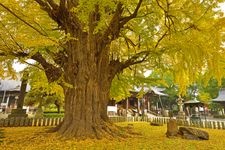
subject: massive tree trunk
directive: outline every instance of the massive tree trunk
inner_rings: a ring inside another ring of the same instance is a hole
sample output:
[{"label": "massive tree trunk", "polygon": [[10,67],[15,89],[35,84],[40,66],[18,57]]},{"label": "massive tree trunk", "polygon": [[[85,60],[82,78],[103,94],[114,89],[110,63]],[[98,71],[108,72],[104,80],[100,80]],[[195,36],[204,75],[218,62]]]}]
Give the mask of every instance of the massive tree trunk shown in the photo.
[{"label": "massive tree trunk", "polygon": [[[112,10],[112,17],[109,25],[99,31],[96,32],[96,28],[101,18],[101,14],[99,10],[99,5],[96,3],[92,12],[88,13],[88,23],[81,21],[77,15],[77,14],[70,10],[77,7],[80,1],[75,0],[67,0],[69,1],[60,0],[59,4],[52,1],[35,0],[59,26],[61,30],[64,30],[66,34],[73,38],[68,39],[65,45],[63,46],[64,50],[62,53],[58,53],[54,59],[55,63],[59,66],[58,68],[48,64],[39,54],[33,56],[34,59],[41,63],[49,80],[55,80],[63,75],[64,82],[63,86],[65,94],[65,115],[63,123],[58,128],[58,132],[64,136],[69,137],[95,137],[99,138],[103,136],[119,134],[121,132],[116,132],[117,128],[109,123],[107,115],[107,105],[109,98],[109,94],[111,83],[115,75],[127,67],[134,64],[139,63],[147,57],[140,57],[143,59],[138,61],[136,60],[144,53],[140,53],[121,64],[119,60],[110,60],[109,55],[111,42],[119,37],[120,30],[131,19],[135,18],[142,2],[142,0],[138,1],[136,8],[133,13],[128,16],[122,17],[123,11],[122,3],[118,2],[117,5],[116,10]],[[107,9],[106,13],[110,14]]]},{"label": "massive tree trunk", "polygon": [[[58,131],[60,133],[65,136],[74,137],[100,137],[110,132],[107,126],[108,122],[107,114],[106,110],[107,104],[109,97],[109,92],[111,83],[113,78],[110,74],[109,59],[108,53],[109,53],[108,47],[96,42],[98,41],[83,31],[78,33],[78,40],[72,40],[67,43],[67,49],[68,57],[67,61],[64,66],[64,75],[66,84],[64,85],[65,95],[65,115],[64,120]],[[102,51],[101,56],[96,53]]]}]

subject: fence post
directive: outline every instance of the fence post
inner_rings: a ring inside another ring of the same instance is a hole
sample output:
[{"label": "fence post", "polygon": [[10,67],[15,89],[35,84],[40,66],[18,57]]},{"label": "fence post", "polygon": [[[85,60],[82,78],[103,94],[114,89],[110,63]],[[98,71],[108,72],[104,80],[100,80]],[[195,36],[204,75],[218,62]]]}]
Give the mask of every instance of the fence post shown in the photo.
[{"label": "fence post", "polygon": [[209,128],[212,129],[213,127],[212,122],[211,121],[207,122],[209,123]]},{"label": "fence post", "polygon": [[201,126],[201,121],[197,121],[197,127],[200,128]]},{"label": "fence post", "polygon": [[19,126],[24,126],[25,118],[24,117],[20,117],[19,120]]},{"label": "fence post", "polygon": [[205,122],[203,121],[201,121],[201,124],[202,128],[205,128]]},{"label": "fence post", "polygon": [[15,118],[13,117],[9,119],[9,126],[12,127],[15,125]]},{"label": "fence post", "polygon": [[4,119],[0,119],[0,127],[3,127],[4,125]]},{"label": "fence post", "polygon": [[32,122],[32,126],[36,126],[36,119],[38,118],[33,118]]},{"label": "fence post", "polygon": [[216,129],[216,123],[217,122],[213,121],[213,129]]},{"label": "fence post", "polygon": [[9,125],[9,119],[7,118],[5,119],[4,120],[4,127],[8,127]]},{"label": "fence post", "polygon": [[46,126],[47,120],[46,122],[47,118],[43,118],[43,126]]},{"label": "fence post", "polygon": [[48,118],[49,120],[49,126],[52,126],[53,124],[53,118]]},{"label": "fence post", "polygon": [[219,121],[217,121],[217,128],[220,129],[221,129],[221,126]]},{"label": "fence post", "polygon": [[14,126],[16,127],[20,126],[20,119],[22,118],[18,117],[14,117],[15,121]]},{"label": "fence post", "polygon": [[33,118],[30,118],[28,124],[28,126],[33,126]]},{"label": "fence post", "polygon": [[29,122],[29,118],[25,118],[24,122],[24,126],[28,126]]},{"label": "fence post", "polygon": [[224,122],[221,122],[222,129],[225,129],[225,127]]},{"label": "fence post", "polygon": [[56,123],[57,121],[56,125],[59,125],[59,118],[57,118],[57,120]]},{"label": "fence post", "polygon": [[60,123],[63,122],[64,118],[62,116],[60,119]]}]

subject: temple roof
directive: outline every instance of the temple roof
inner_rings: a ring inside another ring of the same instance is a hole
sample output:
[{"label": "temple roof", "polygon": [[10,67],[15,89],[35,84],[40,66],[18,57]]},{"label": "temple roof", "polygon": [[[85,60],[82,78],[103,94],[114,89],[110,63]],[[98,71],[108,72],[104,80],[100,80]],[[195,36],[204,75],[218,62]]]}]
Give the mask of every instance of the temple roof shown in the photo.
[{"label": "temple roof", "polygon": [[198,101],[196,98],[192,100],[185,101],[184,104],[198,104],[203,102]]},{"label": "temple roof", "polygon": [[212,102],[225,102],[225,90],[223,87],[219,92],[218,97],[214,99],[212,99]]},{"label": "temple roof", "polygon": [[161,92],[165,90],[166,89],[155,87],[151,87],[151,89],[156,95],[163,96],[169,96],[166,94]]},{"label": "temple roof", "polygon": [[[0,91],[20,91],[21,83],[21,81],[17,80],[13,80],[3,79],[5,80],[0,80]],[[31,90],[30,89],[30,87],[28,84],[26,90],[27,91]]]}]

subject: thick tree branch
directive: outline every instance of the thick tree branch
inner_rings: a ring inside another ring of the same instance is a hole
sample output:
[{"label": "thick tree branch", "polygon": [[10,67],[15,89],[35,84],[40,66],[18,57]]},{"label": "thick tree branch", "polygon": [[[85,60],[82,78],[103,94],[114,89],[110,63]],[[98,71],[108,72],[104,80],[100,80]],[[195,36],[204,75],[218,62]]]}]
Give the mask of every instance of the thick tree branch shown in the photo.
[{"label": "thick tree branch", "polygon": [[[104,43],[108,43],[113,40],[119,36],[120,29],[121,27],[120,28],[120,24],[119,22],[123,11],[122,4],[123,3],[118,3],[117,6],[117,8],[115,12],[113,17],[112,18],[108,27],[105,31],[103,35],[103,36],[102,40],[106,42]],[[111,36],[110,38],[109,40],[109,36]]]},{"label": "thick tree branch", "polygon": [[[62,75],[62,71],[60,67],[57,67],[52,64],[47,62],[45,58],[43,58],[43,56],[38,52],[32,56],[31,55],[31,59],[35,60],[36,61],[39,63],[40,63],[44,70],[49,82],[52,82],[58,80]],[[22,52],[13,52],[15,51],[7,52],[1,52],[0,50],[0,56],[6,57],[7,56],[13,56],[19,58],[25,58],[29,56],[29,54]]]},{"label": "thick tree branch", "polygon": [[139,0],[139,1],[134,11],[131,15],[121,18],[120,23],[121,26],[125,25],[127,22],[136,17],[137,17],[137,15],[143,1],[144,0]]},{"label": "thick tree branch", "polygon": [[130,66],[144,62],[149,55],[150,53],[150,51],[143,51],[138,53],[137,53],[130,58],[124,62],[122,64],[122,69],[121,67],[122,70]]},{"label": "thick tree branch", "polygon": [[25,58],[29,56],[30,55],[24,52],[12,51],[7,51],[3,50],[2,52],[0,49],[0,56],[3,57],[9,57],[7,56],[18,58]]},{"label": "thick tree branch", "polygon": [[[74,7],[78,6],[79,2],[79,0],[69,0],[66,2],[66,6],[69,11],[72,7]],[[64,0],[59,0],[62,1],[66,1]]]},{"label": "thick tree branch", "polygon": [[51,18],[55,21],[61,26],[62,24],[62,20],[58,19],[60,18],[58,17],[60,12],[59,11],[59,6],[52,0],[47,0],[47,2],[46,2],[42,0],[35,0],[40,6],[42,10],[46,11]]},{"label": "thick tree branch", "polygon": [[41,64],[45,71],[45,73],[47,77],[49,82],[52,82],[58,80],[62,75],[62,71],[61,69],[57,67],[52,64],[48,63],[44,57],[43,59],[43,56],[39,53],[37,53],[32,56],[30,57],[35,60]]},{"label": "thick tree branch", "polygon": [[60,52],[55,53],[51,51],[48,49],[46,49],[46,52],[51,56],[54,61],[58,66],[63,67],[63,66],[67,59],[67,56],[66,51],[62,50],[58,51]]},{"label": "thick tree branch", "polygon": [[[73,32],[76,30],[81,30],[82,26],[80,21],[76,15],[76,14],[71,11],[72,6],[73,7],[76,7],[78,4],[77,0],[69,0],[71,1],[60,0],[59,5],[54,2],[54,0],[44,0],[46,1],[40,0],[35,0],[41,7],[42,9],[48,13],[48,14],[58,25],[67,32]],[[71,28],[71,31],[66,31],[67,30],[68,30],[68,23]]]},{"label": "thick tree branch", "polygon": [[41,9],[42,9],[48,13],[51,13],[52,9],[51,5],[48,3],[42,0],[34,0],[40,5]]},{"label": "thick tree branch", "polygon": [[129,16],[123,17],[122,16],[123,10],[124,12],[123,4],[119,2],[117,5],[116,11],[115,12],[112,18],[108,27],[105,31],[102,37],[103,42],[107,44],[108,43],[109,43],[115,39],[118,38],[120,31],[127,22],[136,17],[143,1],[144,0],[139,0],[137,5],[133,13],[132,12]]},{"label": "thick tree branch", "polygon": [[55,4],[57,3],[53,0],[47,0],[47,1],[52,8],[52,9],[57,10],[59,6],[57,5],[59,4]]},{"label": "thick tree branch", "polygon": [[141,63],[145,61],[149,55],[151,51],[144,51],[137,53],[127,60],[123,62],[121,62],[118,60],[111,60],[109,66],[110,64],[110,72],[111,76],[115,76],[118,72],[119,73],[124,70],[124,69],[129,67],[133,65]]}]

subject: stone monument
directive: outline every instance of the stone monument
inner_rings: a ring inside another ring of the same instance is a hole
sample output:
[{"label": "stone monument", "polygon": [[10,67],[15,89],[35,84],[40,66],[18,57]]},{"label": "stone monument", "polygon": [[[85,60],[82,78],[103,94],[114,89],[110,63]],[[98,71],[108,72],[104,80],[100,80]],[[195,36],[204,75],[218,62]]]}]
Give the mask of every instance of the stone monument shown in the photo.
[{"label": "stone monument", "polygon": [[28,73],[26,72],[24,72],[21,84],[20,92],[18,100],[16,100],[17,102],[17,107],[16,109],[12,109],[11,114],[7,117],[10,118],[25,118],[29,116],[26,113],[26,109],[23,109],[24,99],[26,93],[27,81]]},{"label": "stone monument", "polygon": [[176,102],[177,102],[179,109],[179,110],[178,114],[177,119],[182,120],[186,119],[185,118],[185,112],[183,110],[183,105],[184,105],[183,100],[180,95],[179,97]]}]

